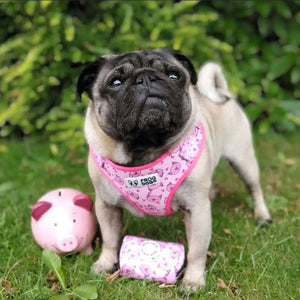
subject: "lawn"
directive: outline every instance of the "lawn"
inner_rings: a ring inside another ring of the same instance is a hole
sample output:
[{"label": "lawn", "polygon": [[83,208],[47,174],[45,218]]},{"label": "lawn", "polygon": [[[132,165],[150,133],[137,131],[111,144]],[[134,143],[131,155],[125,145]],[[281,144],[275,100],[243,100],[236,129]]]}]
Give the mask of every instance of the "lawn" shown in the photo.
[{"label": "lawn", "polygon": [[[300,174],[299,170],[300,132],[289,135],[275,135],[263,136],[255,135],[255,143],[261,168],[261,180],[267,203],[273,216],[274,224],[263,228],[257,226],[253,218],[251,201],[239,178],[235,175],[226,162],[222,161],[216,172],[216,183],[220,193],[213,203],[213,235],[208,255],[206,279],[207,283],[206,290],[196,295],[193,299],[300,299],[300,247],[299,213],[300,205]],[[22,140],[0,141],[0,271],[1,287],[0,298],[5,299],[47,299],[56,294],[67,294],[71,298],[76,299],[70,291],[83,284],[87,284],[97,287],[98,299],[181,299],[176,286],[163,286],[158,283],[118,277],[110,284],[104,276],[96,276],[90,272],[90,266],[97,258],[101,250],[97,241],[95,251],[90,257],[79,254],[61,256],[62,268],[66,278],[67,290],[61,291],[56,277],[49,273],[49,269],[42,261],[42,250],[33,239],[30,228],[30,205],[34,204],[41,195],[50,190],[60,187],[71,187],[81,190],[94,198],[94,193],[86,168],[87,148],[76,151],[68,149],[67,145],[50,145],[49,142],[26,138]],[[154,239],[186,243],[182,215],[178,214],[171,217],[136,219],[125,212],[123,234],[140,235]]]}]

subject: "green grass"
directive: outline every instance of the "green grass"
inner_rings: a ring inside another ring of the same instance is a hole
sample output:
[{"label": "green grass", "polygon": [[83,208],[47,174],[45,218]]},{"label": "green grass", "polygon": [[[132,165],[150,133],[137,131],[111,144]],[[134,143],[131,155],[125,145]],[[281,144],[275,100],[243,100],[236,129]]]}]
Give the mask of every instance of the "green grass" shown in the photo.
[{"label": "green grass", "polygon": [[[261,169],[261,179],[267,202],[273,216],[274,224],[262,229],[256,225],[252,215],[252,207],[249,196],[239,179],[228,166],[226,162],[222,161],[216,172],[216,181],[221,195],[213,202],[213,235],[210,247],[211,256],[208,260],[206,279],[207,283],[206,290],[193,298],[196,299],[300,299],[300,252],[299,248],[300,234],[299,226],[300,190],[299,154],[300,150],[300,133],[287,136],[256,137],[255,142]],[[40,196],[49,190],[60,187],[74,187],[94,197],[94,192],[87,173],[86,162],[87,148],[76,153],[60,146],[58,152],[46,142],[42,143],[32,139],[1,141],[0,146],[0,274],[1,281],[0,299],[48,299],[52,294],[43,292],[45,287],[51,288],[54,283],[48,280],[49,269],[41,264],[42,251],[32,238],[30,227],[30,205],[34,204]],[[90,266],[97,258],[101,249],[97,247],[95,252],[90,256],[74,254],[62,257],[62,267],[70,290],[84,283],[97,286],[99,299],[181,299],[176,287],[161,288],[159,283],[123,278],[118,278],[110,285],[103,276],[97,276],[90,273]],[[148,238],[184,242],[185,236],[181,214],[166,218],[152,218],[138,219],[124,213],[124,234],[143,235]],[[221,289],[217,283],[218,277],[223,279],[227,286],[236,287]]]}]

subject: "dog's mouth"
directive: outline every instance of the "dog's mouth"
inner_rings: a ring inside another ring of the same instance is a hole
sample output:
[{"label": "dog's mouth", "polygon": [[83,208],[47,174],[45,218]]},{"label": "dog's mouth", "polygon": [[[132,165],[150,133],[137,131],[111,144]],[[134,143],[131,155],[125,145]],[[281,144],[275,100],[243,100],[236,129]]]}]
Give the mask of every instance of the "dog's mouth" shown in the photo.
[{"label": "dog's mouth", "polygon": [[170,120],[170,116],[169,116],[167,103],[161,98],[156,96],[149,96],[146,100],[139,116],[138,121],[138,125],[139,129],[143,130],[156,129],[161,129],[159,130],[166,128],[167,125]]},{"label": "dog's mouth", "polygon": [[163,109],[167,109],[167,105],[165,101],[160,97],[154,96],[149,96],[146,100],[144,106],[144,110],[147,109]]}]

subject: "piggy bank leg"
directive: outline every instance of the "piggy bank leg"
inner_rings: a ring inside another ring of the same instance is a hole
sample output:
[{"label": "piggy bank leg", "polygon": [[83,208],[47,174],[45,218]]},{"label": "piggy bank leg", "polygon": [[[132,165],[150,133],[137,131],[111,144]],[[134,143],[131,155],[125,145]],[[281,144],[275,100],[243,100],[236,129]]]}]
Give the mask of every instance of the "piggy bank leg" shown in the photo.
[{"label": "piggy bank leg", "polygon": [[85,248],[82,252],[83,254],[87,255],[91,255],[93,252],[94,251],[92,246],[90,244],[89,246]]},{"label": "piggy bank leg", "polygon": [[95,205],[97,218],[99,223],[103,242],[101,254],[99,258],[92,266],[92,271],[97,274],[104,273],[112,271],[114,266],[118,261],[118,256],[122,225],[122,209],[115,207],[109,205],[103,202],[97,197]]}]

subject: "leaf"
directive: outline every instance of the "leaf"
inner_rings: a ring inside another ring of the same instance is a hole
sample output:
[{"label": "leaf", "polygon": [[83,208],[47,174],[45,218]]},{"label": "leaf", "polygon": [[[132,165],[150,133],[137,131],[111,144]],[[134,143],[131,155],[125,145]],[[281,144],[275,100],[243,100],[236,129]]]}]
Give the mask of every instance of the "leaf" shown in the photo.
[{"label": "leaf", "polygon": [[299,82],[300,80],[300,66],[294,66],[291,72],[291,80],[292,84],[295,84]]},{"label": "leaf", "polygon": [[151,33],[150,37],[151,41],[157,41],[158,38],[160,34],[161,30],[161,28],[159,27],[154,27]]},{"label": "leaf", "polygon": [[258,22],[258,27],[260,32],[262,36],[267,36],[267,34],[268,34],[270,30],[270,26],[269,21],[267,18],[261,17],[260,17],[257,22]]},{"label": "leaf", "polygon": [[70,298],[66,295],[57,295],[53,296],[50,298],[48,299],[51,300],[70,300]]},{"label": "leaf", "polygon": [[163,283],[159,285],[160,290],[161,289],[170,288],[174,288],[175,286],[175,285]]},{"label": "leaf", "polygon": [[[296,183],[294,184],[294,188],[300,191],[300,184]],[[299,204],[300,204],[300,203],[299,202]]]},{"label": "leaf", "polygon": [[268,78],[271,80],[275,79],[283,75],[288,72],[290,68],[294,65],[295,60],[294,56],[290,55],[286,56],[284,56],[274,61],[271,66],[268,74]]},{"label": "leaf", "polygon": [[0,195],[2,194],[6,194],[6,193],[14,188],[14,186],[15,186],[13,182],[3,182],[5,183],[1,183],[0,186]]},{"label": "leaf", "polygon": [[274,3],[275,7],[280,15],[285,17],[286,18],[290,19],[292,14],[290,9],[289,6],[284,2],[286,1],[274,1]]},{"label": "leaf", "polygon": [[58,280],[56,274],[51,270],[47,278],[46,277],[46,281],[53,282],[57,281]]},{"label": "leaf", "polygon": [[1,56],[5,57],[4,53],[5,54],[13,49],[20,47],[24,42],[24,37],[26,38],[28,37],[23,35],[23,36],[18,35],[14,37],[9,39],[4,43],[0,46],[0,56]]},{"label": "leaf", "polygon": [[227,287],[227,286],[223,279],[219,278],[217,278],[217,283],[218,287],[222,289],[226,289]]},{"label": "leaf", "polygon": [[45,0],[41,1],[40,5],[41,5],[42,8],[46,8],[53,2],[50,0]]},{"label": "leaf", "polygon": [[299,28],[299,24],[300,22],[298,22],[294,19],[289,22],[288,31],[288,40],[290,44],[295,45],[297,49],[298,49],[300,42]]},{"label": "leaf", "polygon": [[280,151],[281,152],[278,152],[277,156],[279,161],[282,163],[286,160],[286,157],[284,153]]},{"label": "leaf", "polygon": [[249,119],[252,121],[256,120],[263,112],[264,110],[263,106],[258,104],[249,104],[246,108],[246,113]]},{"label": "leaf", "polygon": [[268,207],[269,207],[271,211],[276,211],[284,209],[288,206],[288,201],[285,197],[281,196],[273,195],[268,195],[267,198]]},{"label": "leaf", "polygon": [[207,251],[207,256],[210,257],[216,257],[216,253],[209,251]]},{"label": "leaf", "polygon": [[198,4],[199,1],[191,0],[193,1],[182,1],[178,3],[175,4],[173,9],[174,9],[175,14],[177,14],[181,13],[185,10],[189,10],[189,9]]},{"label": "leaf", "polygon": [[74,289],[73,292],[75,295],[83,299],[97,299],[98,295],[96,286],[88,285],[83,285]]},{"label": "leaf", "polygon": [[279,16],[275,16],[273,23],[273,29],[276,34],[280,39],[284,41],[286,40],[288,35],[285,22]]},{"label": "leaf", "polygon": [[66,288],[65,280],[63,272],[61,268],[61,259],[57,254],[52,251],[48,249],[44,249],[46,250],[43,250],[42,256],[45,263],[56,275],[63,289],[67,289]]},{"label": "leaf", "polygon": [[52,76],[51,75],[48,79],[48,83],[52,86],[57,86],[61,83],[60,82],[56,77]]},{"label": "leaf", "polygon": [[266,1],[257,1],[256,0],[255,5],[258,11],[261,15],[265,17],[269,16],[271,9],[271,3],[270,3]]},{"label": "leaf", "polygon": [[112,274],[107,277],[106,280],[109,284],[110,284],[117,279],[120,275],[121,270],[120,269],[118,270]]},{"label": "leaf", "polygon": [[25,10],[25,11],[28,15],[32,16],[34,14],[37,4],[35,1],[29,1],[26,3]]},{"label": "leaf", "polygon": [[224,228],[223,230],[225,234],[229,235],[233,237],[233,236],[232,232],[228,229]]},{"label": "leaf", "polygon": [[259,133],[263,134],[267,133],[269,129],[272,122],[271,122],[270,118],[269,118],[265,120],[260,123],[259,128]]},{"label": "leaf", "polygon": [[65,33],[65,39],[69,42],[73,41],[75,33],[75,28],[72,22],[72,19],[71,18],[67,18],[66,21],[64,33]]},{"label": "leaf", "polygon": [[125,14],[123,23],[120,29],[120,32],[124,34],[125,33],[129,32],[131,28],[132,19],[133,15],[133,9],[131,5],[126,5],[124,8]]},{"label": "leaf", "polygon": [[61,290],[61,286],[59,282],[57,281],[56,281],[52,283],[50,290],[53,292],[59,292]]},{"label": "leaf", "polygon": [[55,156],[57,156],[59,152],[58,146],[55,144],[50,144],[50,149],[51,153]]},{"label": "leaf", "polygon": [[58,25],[61,21],[62,17],[62,14],[57,13],[54,13],[51,15],[50,24],[53,28],[54,27]]},{"label": "leaf", "polygon": [[289,166],[292,166],[296,164],[296,160],[292,158],[287,158],[284,163]]},{"label": "leaf", "polygon": [[0,152],[5,153],[9,152],[8,151],[8,149],[7,145],[0,145]]},{"label": "leaf", "polygon": [[25,73],[30,71],[33,67],[34,62],[38,59],[40,54],[42,51],[44,46],[39,45],[37,46],[32,48],[27,54],[24,60],[23,60],[16,64],[11,67],[11,70],[9,74],[5,77],[5,81],[7,82],[11,81],[16,77],[23,75]]},{"label": "leaf", "polygon": [[300,126],[300,117],[291,113],[288,113],[287,115],[287,119],[292,122],[299,126]]},{"label": "leaf", "polygon": [[234,280],[232,283],[231,281],[230,288],[230,289],[233,295],[236,295],[237,293],[238,288]]},{"label": "leaf", "polygon": [[0,284],[2,292],[5,296],[7,295],[11,295],[17,291],[19,289],[17,288],[12,286],[11,282],[8,281],[4,278],[0,278]]},{"label": "leaf", "polygon": [[297,100],[284,100],[286,101],[282,101],[279,103],[279,107],[280,107],[285,110],[285,111],[290,112],[294,114],[299,116],[300,118],[300,102]]}]

